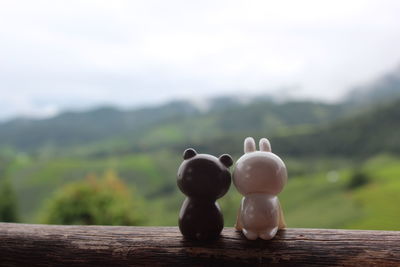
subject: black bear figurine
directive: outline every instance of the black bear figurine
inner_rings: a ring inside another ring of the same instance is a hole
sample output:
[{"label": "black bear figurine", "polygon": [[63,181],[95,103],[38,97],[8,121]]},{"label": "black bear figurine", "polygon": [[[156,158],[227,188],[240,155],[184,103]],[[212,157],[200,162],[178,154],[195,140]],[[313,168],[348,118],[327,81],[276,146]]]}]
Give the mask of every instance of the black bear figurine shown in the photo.
[{"label": "black bear figurine", "polygon": [[222,214],[216,200],[226,194],[231,184],[231,176],[229,168],[233,163],[231,156],[225,154],[217,158],[211,155],[205,154],[197,154],[194,149],[189,148],[185,150],[183,156],[184,160],[178,169],[177,180],[177,184],[181,191],[187,196],[182,205],[179,216],[179,228],[182,234],[188,239],[201,240],[212,240],[218,238],[223,228],[224,223]]}]

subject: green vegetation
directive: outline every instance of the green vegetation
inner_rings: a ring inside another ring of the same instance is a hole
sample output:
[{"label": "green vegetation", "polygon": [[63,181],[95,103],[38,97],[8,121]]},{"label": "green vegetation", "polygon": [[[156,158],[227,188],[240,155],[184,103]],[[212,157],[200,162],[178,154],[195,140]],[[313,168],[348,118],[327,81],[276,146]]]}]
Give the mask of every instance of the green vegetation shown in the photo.
[{"label": "green vegetation", "polygon": [[364,165],[364,171],[374,178],[372,179],[369,184],[358,189],[354,193],[354,199],[363,211],[365,215],[347,226],[349,227],[360,229],[371,229],[394,230],[399,230],[400,228],[400,171],[400,158],[388,155],[382,155],[369,159]]},{"label": "green vegetation", "polygon": [[369,178],[367,174],[358,170],[354,172],[354,173],[350,178],[350,180],[347,186],[349,188],[347,189],[353,190],[357,188],[361,187],[367,184],[368,183],[370,178]]},{"label": "green vegetation", "polygon": [[0,221],[7,222],[16,222],[18,221],[17,210],[17,199],[14,191],[11,184],[8,180],[0,180]]},{"label": "green vegetation", "polygon": [[79,113],[65,113],[53,118],[36,121],[27,119],[18,119],[0,125],[0,146],[10,146],[19,151],[25,151],[36,155],[47,156],[56,154],[61,155],[80,152],[82,154],[92,153],[98,156],[106,154],[125,153],[129,151],[140,151],[159,150],[161,146],[165,148],[174,148],[184,145],[185,142],[206,144],[215,139],[233,136],[240,136],[268,132],[270,136],[276,133],[286,133],[288,128],[295,127],[303,129],[309,126],[324,125],[340,117],[343,113],[343,105],[333,105],[309,102],[294,102],[278,104],[268,100],[258,100],[247,105],[243,105],[229,98],[222,98],[210,101],[210,110],[202,112],[188,102],[174,102],[163,106],[124,112],[109,108],[105,108]]},{"label": "green vegetation", "polygon": [[[229,98],[221,98],[211,101],[209,111],[200,111],[188,102],[177,102],[158,107],[124,112],[109,108],[79,113],[66,113],[51,119],[41,120],[15,120],[0,125],[0,221],[16,221],[16,202],[20,221],[29,223],[141,225],[176,225],[179,210],[184,197],[176,186],[176,171],[182,159],[181,154],[186,147],[191,146],[201,153],[219,154],[230,153],[234,159],[241,155],[243,138],[247,136],[270,138],[273,150],[286,162],[289,174],[289,181],[280,197],[289,227],[376,229],[400,230],[400,173],[400,102],[384,103],[366,108],[346,103],[332,105],[308,102],[275,103],[263,98],[244,105]],[[219,201],[225,217],[225,226],[234,226],[241,197],[232,185],[227,195]]]},{"label": "green vegetation", "polygon": [[[112,168],[122,176],[121,181],[130,188],[138,188],[130,194],[132,199],[123,202],[136,205],[126,213],[135,219],[133,223],[125,223],[91,219],[94,223],[109,224],[172,225],[176,225],[179,209],[184,197],[175,187],[175,171],[181,160],[178,156],[164,152],[160,155],[144,156],[135,156],[131,155],[111,158],[86,160],[78,159],[55,159],[41,164],[27,162],[16,171],[14,179],[21,185],[33,181],[25,187],[16,186],[20,207],[23,222],[78,223],[64,220],[56,211],[65,212],[72,208],[85,206],[77,203],[73,191],[79,189],[87,193],[86,201],[92,203],[93,184],[99,184],[97,190],[108,192],[102,179],[95,179],[95,183],[87,181],[88,174],[93,173],[92,176],[104,176],[103,173]],[[280,197],[289,226],[294,227],[383,229],[399,230],[400,208],[399,204],[400,180],[400,156],[377,155],[360,164],[341,158],[310,158],[302,159],[284,158],[288,164],[289,181]],[[219,201],[224,214],[227,227],[234,225],[241,197],[232,185],[227,195]],[[368,178],[353,186],[354,180],[358,180],[359,173],[368,174]],[[28,174],[23,181],[19,179],[23,173]],[[54,183],[50,183],[52,177],[58,177]],[[46,215],[54,219],[45,219]],[[32,171],[35,164],[36,170]]]},{"label": "green vegetation", "polygon": [[88,176],[86,180],[68,184],[55,193],[55,195],[49,200],[48,206],[44,209],[42,222],[50,224],[78,224],[90,225],[94,224],[107,225],[136,225],[141,223],[137,207],[134,206],[138,204],[134,201],[126,186],[117,176],[113,171],[108,171],[101,180],[94,175]]},{"label": "green vegetation", "polygon": [[364,157],[380,153],[393,153],[400,154],[400,143],[399,139],[400,133],[400,101],[398,100],[389,104],[379,105],[373,110],[335,122],[325,127],[317,127],[314,131],[303,134],[295,134],[282,137],[278,136],[275,140],[275,144],[279,147],[281,153],[299,156],[302,155],[323,155],[349,157]]}]

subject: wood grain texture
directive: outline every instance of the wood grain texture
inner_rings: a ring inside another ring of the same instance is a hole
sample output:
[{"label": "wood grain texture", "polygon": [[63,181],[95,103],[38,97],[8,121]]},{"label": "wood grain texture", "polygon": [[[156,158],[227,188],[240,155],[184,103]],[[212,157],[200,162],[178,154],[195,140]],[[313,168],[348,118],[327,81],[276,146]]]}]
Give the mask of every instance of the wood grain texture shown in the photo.
[{"label": "wood grain texture", "polygon": [[204,243],[188,241],[183,239],[177,227],[135,227],[113,226],[58,226],[0,223],[0,266],[155,266],[180,266],[184,265],[199,266],[275,265],[286,266],[400,266],[400,232],[394,231],[363,231],[341,230],[311,229],[286,229],[279,232],[275,239],[268,241],[259,240],[253,241],[248,241],[238,232],[231,228],[225,228],[220,239],[210,243]]}]

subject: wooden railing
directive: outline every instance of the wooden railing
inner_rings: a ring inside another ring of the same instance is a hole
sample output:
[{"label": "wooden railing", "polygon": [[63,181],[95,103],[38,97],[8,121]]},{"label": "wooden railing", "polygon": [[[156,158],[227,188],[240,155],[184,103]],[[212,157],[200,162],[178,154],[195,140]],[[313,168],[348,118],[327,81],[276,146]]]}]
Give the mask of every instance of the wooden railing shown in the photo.
[{"label": "wooden railing", "polygon": [[141,265],[152,266],[169,265],[211,266],[264,265],[295,266],[400,266],[400,232],[392,231],[364,231],[342,230],[308,229],[287,229],[279,232],[274,240],[268,241],[259,240],[253,241],[248,241],[238,232],[231,228],[225,228],[220,239],[209,243],[194,242],[183,239],[177,227],[136,227],[114,226],[60,226],[0,223],[0,266],[137,266]]}]

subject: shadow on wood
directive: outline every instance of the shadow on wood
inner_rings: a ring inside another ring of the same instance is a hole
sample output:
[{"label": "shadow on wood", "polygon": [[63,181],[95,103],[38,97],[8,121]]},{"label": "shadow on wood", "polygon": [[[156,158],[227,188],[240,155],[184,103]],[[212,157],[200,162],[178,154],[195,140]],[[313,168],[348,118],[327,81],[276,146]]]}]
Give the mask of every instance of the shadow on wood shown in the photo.
[{"label": "shadow on wood", "polygon": [[140,265],[153,266],[165,265],[216,266],[227,265],[231,266],[242,265],[325,266],[400,266],[400,232],[392,231],[364,231],[342,230],[308,229],[287,229],[279,232],[275,239],[268,241],[259,240],[253,241],[248,241],[239,233],[232,228],[225,228],[220,239],[210,243],[191,242],[183,239],[177,227],[136,227],[114,226],[58,226],[0,223],[0,266],[136,266]]}]

